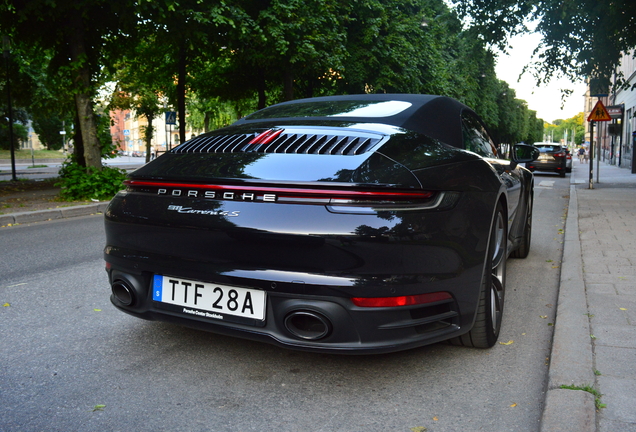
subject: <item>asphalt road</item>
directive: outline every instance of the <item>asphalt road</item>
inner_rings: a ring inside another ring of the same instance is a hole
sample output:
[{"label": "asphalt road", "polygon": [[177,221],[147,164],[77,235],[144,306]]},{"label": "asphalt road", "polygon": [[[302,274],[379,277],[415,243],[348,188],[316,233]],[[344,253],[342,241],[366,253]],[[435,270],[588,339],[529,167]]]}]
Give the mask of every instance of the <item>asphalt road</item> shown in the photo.
[{"label": "asphalt road", "polygon": [[340,356],[303,353],[131,317],[110,306],[108,285],[101,251],[104,241],[102,216],[92,216],[4,228],[0,230],[0,310],[0,431],[347,431],[417,431],[424,427],[429,431],[537,431],[544,400],[559,277],[569,178],[540,174],[536,176],[535,210],[532,249],[527,260],[509,260],[505,314],[500,343],[488,351],[439,344],[404,352],[377,356]]}]

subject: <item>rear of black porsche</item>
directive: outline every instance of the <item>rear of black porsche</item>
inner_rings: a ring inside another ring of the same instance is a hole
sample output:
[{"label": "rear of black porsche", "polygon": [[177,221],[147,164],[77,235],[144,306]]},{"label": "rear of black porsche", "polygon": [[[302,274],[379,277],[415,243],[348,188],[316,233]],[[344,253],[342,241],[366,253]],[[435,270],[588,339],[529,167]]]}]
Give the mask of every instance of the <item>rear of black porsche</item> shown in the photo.
[{"label": "rear of black porsche", "polygon": [[[105,255],[114,305],[125,312],[145,319],[160,320],[298,349],[349,353],[388,352],[436,342],[467,332],[472,326],[482,277],[495,185],[474,186],[472,179],[488,168],[476,157],[415,134],[398,131],[366,131],[345,128],[288,126],[260,128],[236,127],[191,140],[131,174],[125,188],[111,202],[105,217],[107,241]],[[422,159],[414,161],[411,149]]]}]

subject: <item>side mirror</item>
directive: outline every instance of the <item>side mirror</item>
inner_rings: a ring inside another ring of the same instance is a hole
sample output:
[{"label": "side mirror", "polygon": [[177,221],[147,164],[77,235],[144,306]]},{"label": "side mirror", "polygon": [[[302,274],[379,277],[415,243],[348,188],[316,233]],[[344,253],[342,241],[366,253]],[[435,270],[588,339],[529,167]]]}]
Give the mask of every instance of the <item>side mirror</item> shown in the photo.
[{"label": "side mirror", "polygon": [[540,153],[539,149],[531,145],[523,144],[516,144],[513,146],[512,157],[512,161],[518,163],[524,163],[531,162],[539,158]]}]

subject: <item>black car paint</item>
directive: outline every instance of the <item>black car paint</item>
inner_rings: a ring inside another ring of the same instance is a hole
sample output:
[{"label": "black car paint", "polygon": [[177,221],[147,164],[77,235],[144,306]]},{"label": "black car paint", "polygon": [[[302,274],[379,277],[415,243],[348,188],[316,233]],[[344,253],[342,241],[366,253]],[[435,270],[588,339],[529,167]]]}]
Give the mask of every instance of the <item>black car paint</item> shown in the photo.
[{"label": "black car paint", "polygon": [[[112,295],[112,303],[125,312],[143,318],[170,321],[185,325],[306,350],[354,353],[389,352],[439,341],[468,332],[473,324],[495,203],[503,200],[509,222],[509,251],[515,247],[522,234],[521,208],[530,202],[532,176],[527,170],[500,159],[487,160],[412,131],[393,125],[369,130],[383,129],[385,138],[374,150],[357,156],[241,153],[189,154],[168,153],[134,172],[129,178],[139,182],[176,183],[175,190],[191,190],[211,182],[229,184],[247,192],[259,185],[350,189],[367,188],[410,190],[452,191],[458,195],[451,207],[440,210],[400,211],[375,211],[364,214],[334,212],[326,205],[247,202],[237,196],[223,200],[161,193],[153,186],[131,187],[114,197],[105,215],[107,240],[105,254],[111,282],[124,280],[136,289],[133,305],[123,305]],[[268,296],[266,321],[256,325],[229,317],[229,322],[182,316],[153,302],[150,287],[153,273],[265,290]],[[336,329],[321,341],[302,341],[286,332],[282,321],[291,310],[310,310],[326,316]],[[349,298],[413,295],[431,292],[450,292],[453,301],[415,307],[368,309],[354,306]],[[291,122],[240,123],[211,134],[232,134],[305,125],[312,122]],[[312,127],[361,131],[362,123],[318,120]],[[169,211],[170,206],[203,211],[195,213]]]}]

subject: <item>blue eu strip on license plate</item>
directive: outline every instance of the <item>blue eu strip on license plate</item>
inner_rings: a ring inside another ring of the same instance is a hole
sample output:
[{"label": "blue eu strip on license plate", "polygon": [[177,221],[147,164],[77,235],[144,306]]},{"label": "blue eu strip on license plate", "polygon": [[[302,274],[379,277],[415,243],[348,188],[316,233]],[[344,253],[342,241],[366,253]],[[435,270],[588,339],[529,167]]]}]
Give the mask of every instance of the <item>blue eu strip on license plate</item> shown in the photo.
[{"label": "blue eu strip on license plate", "polygon": [[265,291],[241,287],[231,286],[160,275],[154,275],[153,282],[153,300],[161,303],[179,306],[183,308],[181,312],[185,314],[213,318],[220,318],[224,315],[228,315],[250,319],[265,320],[265,314],[266,296]]}]

